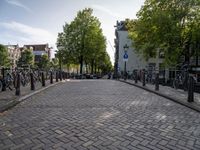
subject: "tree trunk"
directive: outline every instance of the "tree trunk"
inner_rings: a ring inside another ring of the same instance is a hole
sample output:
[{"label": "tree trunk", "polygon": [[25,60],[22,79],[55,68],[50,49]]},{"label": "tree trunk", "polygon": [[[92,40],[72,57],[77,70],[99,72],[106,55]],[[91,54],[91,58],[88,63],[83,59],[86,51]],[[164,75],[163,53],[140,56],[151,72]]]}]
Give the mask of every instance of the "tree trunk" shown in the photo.
[{"label": "tree trunk", "polygon": [[200,48],[200,44],[195,44],[197,45],[196,48],[196,66],[200,65],[198,63],[199,59],[199,55],[198,51]]},{"label": "tree trunk", "polygon": [[83,56],[81,54],[80,59],[80,74],[82,74],[83,64]]},{"label": "tree trunk", "polygon": [[97,72],[97,64],[95,62],[95,75]]},{"label": "tree trunk", "polygon": [[185,51],[185,63],[186,61],[189,65],[190,63],[190,49],[189,45],[187,45]]},{"label": "tree trunk", "polygon": [[86,72],[88,75],[88,65],[85,61],[86,68]]},{"label": "tree trunk", "polygon": [[94,60],[92,60],[91,65],[91,73],[94,74]]}]

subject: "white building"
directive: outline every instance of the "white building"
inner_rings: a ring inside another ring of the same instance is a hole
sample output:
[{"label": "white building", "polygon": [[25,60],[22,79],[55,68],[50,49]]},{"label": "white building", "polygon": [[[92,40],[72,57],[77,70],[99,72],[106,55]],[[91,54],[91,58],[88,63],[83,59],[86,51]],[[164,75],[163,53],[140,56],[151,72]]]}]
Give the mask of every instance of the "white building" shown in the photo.
[{"label": "white building", "polygon": [[[123,71],[124,73],[125,66],[125,62],[123,58],[124,57],[125,51],[127,51],[128,57],[128,59],[126,63],[126,71],[132,74],[133,70],[138,70],[145,69],[149,66],[147,66],[148,63],[143,59],[141,54],[139,54],[134,50],[132,46],[132,42],[128,37],[128,32],[125,26],[125,21],[118,22],[117,20],[117,25],[114,27],[116,27],[115,34],[116,35],[115,44],[116,51],[115,52],[115,73],[118,72],[122,73]],[[126,46],[128,46],[129,47],[125,49]]]},{"label": "white building", "polygon": [[[125,53],[125,49],[124,48],[126,44],[128,46],[127,51],[128,56],[128,60],[126,63],[126,71],[130,74],[135,70],[140,70],[144,69],[150,71],[155,71],[156,69],[156,64],[158,65],[157,69],[161,70],[161,67],[160,67],[163,62],[163,60],[160,56],[158,59],[154,58],[151,58],[147,61],[146,62],[142,55],[142,54],[137,53],[134,49],[132,45],[132,39],[131,41],[128,37],[128,32],[125,26],[125,21],[117,21],[115,32],[116,38],[114,42],[115,42],[115,47],[116,49],[115,54],[115,58],[114,71],[115,75],[118,73],[124,74],[123,73],[125,70],[125,63],[123,57]],[[164,72],[160,71],[160,75],[163,76]],[[165,75],[167,75],[166,72]]]}]

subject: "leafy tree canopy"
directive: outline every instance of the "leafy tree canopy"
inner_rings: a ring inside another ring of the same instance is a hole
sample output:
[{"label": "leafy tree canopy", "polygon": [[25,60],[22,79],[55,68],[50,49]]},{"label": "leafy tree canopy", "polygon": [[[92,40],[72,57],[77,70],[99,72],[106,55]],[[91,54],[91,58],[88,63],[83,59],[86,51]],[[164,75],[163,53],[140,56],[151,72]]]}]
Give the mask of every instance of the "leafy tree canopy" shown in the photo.
[{"label": "leafy tree canopy", "polygon": [[6,67],[10,66],[9,54],[8,53],[7,49],[4,45],[0,44],[0,66],[2,66]]},{"label": "leafy tree canopy", "polygon": [[66,23],[63,27],[63,32],[62,32],[58,34],[57,45],[59,50],[58,53],[61,53],[62,57],[62,62],[70,64],[80,64],[80,72],[82,75],[82,69],[83,63],[87,65],[90,65],[92,69],[90,70],[93,70],[94,66],[98,66],[99,60],[100,57],[102,53],[106,53],[106,40],[102,32],[101,25],[100,21],[96,17],[92,15],[93,11],[91,8],[85,8],[77,13],[77,15],[71,23]]},{"label": "leafy tree canopy", "polygon": [[34,64],[34,56],[31,50],[29,49],[25,49],[21,52],[21,56],[18,62],[18,66],[22,67],[22,66],[26,65],[25,66],[29,65],[27,66],[33,66]]},{"label": "leafy tree canopy", "polygon": [[137,19],[133,20],[127,20],[127,25],[129,33],[129,37],[133,40],[133,45],[137,51],[143,54],[145,58],[155,57],[157,49],[158,49],[165,54],[165,60],[166,64],[170,64],[171,65],[177,63],[180,57],[184,55],[186,60],[195,55],[195,52],[200,51],[199,47],[200,35],[200,0],[189,0],[185,1],[179,0],[146,0],[144,5],[137,14]]}]

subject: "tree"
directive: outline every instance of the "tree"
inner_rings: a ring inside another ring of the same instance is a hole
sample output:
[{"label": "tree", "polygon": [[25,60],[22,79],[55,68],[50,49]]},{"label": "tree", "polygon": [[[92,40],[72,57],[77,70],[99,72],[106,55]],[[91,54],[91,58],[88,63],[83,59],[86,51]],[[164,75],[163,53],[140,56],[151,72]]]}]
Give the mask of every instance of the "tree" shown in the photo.
[{"label": "tree", "polygon": [[37,65],[39,67],[37,68],[46,69],[50,66],[49,65],[50,62],[47,54],[43,54],[41,57],[41,59],[38,63]]},{"label": "tree", "polygon": [[59,62],[58,64],[59,60],[57,58],[53,58],[50,62],[50,67],[54,69],[58,69],[59,67]]},{"label": "tree", "polygon": [[0,44],[0,66],[5,66],[6,67],[10,66],[9,54],[8,53],[7,48],[3,45]]},{"label": "tree", "polygon": [[[79,64],[80,66],[80,74],[82,74],[83,63],[84,64],[88,67],[85,68],[91,68],[91,73],[93,73],[94,68],[95,64],[97,66],[99,55],[103,52],[107,53],[106,52],[106,40],[104,36],[103,35],[100,22],[97,18],[92,15],[93,10],[89,8],[87,8],[83,10],[78,12],[77,15],[74,20],[70,23],[66,23],[63,28],[63,32],[58,34],[57,45],[59,50],[58,53],[62,53],[62,62],[70,64]],[[62,49],[59,49],[60,46],[62,46]]]},{"label": "tree", "polygon": [[24,49],[21,53],[21,57],[19,58],[18,65],[19,66],[21,67],[25,65],[25,66],[29,65],[27,66],[33,66],[34,64],[34,56],[31,50],[29,49]]},{"label": "tree", "polygon": [[195,34],[200,32],[199,20],[200,12],[199,14],[200,2],[199,0],[179,1],[181,0],[167,0],[163,1],[157,0],[146,0],[144,5],[137,14],[138,19],[134,20],[128,20],[127,25],[129,33],[129,37],[133,40],[133,45],[138,52],[143,54],[145,58],[155,57],[158,48],[165,56],[165,63],[171,65],[176,64],[181,56],[185,56],[185,62],[190,61],[190,57],[194,56],[194,52],[199,42],[199,34]]}]

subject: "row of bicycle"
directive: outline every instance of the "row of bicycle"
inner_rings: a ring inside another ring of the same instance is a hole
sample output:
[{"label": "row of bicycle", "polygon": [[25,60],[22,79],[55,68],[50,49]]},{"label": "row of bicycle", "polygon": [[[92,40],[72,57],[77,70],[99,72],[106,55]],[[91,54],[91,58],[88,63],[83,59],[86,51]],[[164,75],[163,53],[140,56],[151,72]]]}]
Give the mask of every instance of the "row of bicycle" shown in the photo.
[{"label": "row of bicycle", "polygon": [[[189,73],[184,71],[176,71],[176,73],[175,73],[167,78],[166,79],[165,72],[159,73],[158,78],[160,84],[171,86],[176,89],[182,88],[187,89],[188,87],[189,77]],[[127,73],[123,74],[125,73],[118,74],[118,78],[128,79],[132,80],[136,80],[134,79],[137,78],[137,80],[142,81],[144,79],[146,83],[151,84],[155,84],[156,80],[156,72],[139,71],[135,71],[135,72],[130,73],[132,74]],[[195,74],[190,74],[190,76],[192,75],[194,82],[195,86],[198,85],[199,85],[200,81]]]},{"label": "row of bicycle", "polygon": [[23,87],[24,86],[30,85],[30,81],[31,79],[30,74],[33,73],[34,82],[41,82],[42,80],[41,81],[42,76],[42,72],[45,73],[45,78],[48,79],[49,77],[50,72],[49,71],[33,70],[22,70],[24,69],[14,70],[5,69],[2,71],[1,69],[2,74],[1,72],[0,79],[0,92],[6,90],[6,89],[13,90],[15,87],[16,89],[17,82],[17,78],[18,80],[17,76],[19,73],[20,79],[20,83]]}]

